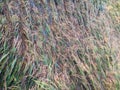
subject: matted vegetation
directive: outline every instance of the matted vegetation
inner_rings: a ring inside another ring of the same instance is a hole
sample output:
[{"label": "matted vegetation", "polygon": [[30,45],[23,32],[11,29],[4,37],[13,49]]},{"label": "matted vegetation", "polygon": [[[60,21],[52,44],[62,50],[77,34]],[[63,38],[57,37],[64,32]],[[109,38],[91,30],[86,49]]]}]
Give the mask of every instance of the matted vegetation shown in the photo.
[{"label": "matted vegetation", "polygon": [[104,0],[1,0],[0,5],[0,58],[0,89],[7,90],[119,90],[120,88],[119,65],[116,64],[119,63],[119,30],[117,24],[113,22],[116,18],[113,17],[113,12],[110,7],[112,1],[108,2]]},{"label": "matted vegetation", "polygon": [[119,44],[120,42],[119,40],[120,36],[119,38],[120,30],[120,1],[118,0],[114,1],[116,0],[111,1],[113,0],[111,0],[108,5],[107,7],[107,11],[108,10],[111,17],[112,17],[113,25],[112,27],[116,28],[115,29],[114,33],[113,31],[114,35],[114,39],[111,41],[113,41],[112,48],[114,48],[116,55],[115,53],[116,61],[114,63],[114,72],[116,73],[116,77],[117,81],[116,86],[117,90],[119,90],[120,88],[120,75],[119,77],[120,73],[120,69],[119,66],[120,68],[120,63],[119,58],[120,60],[120,54],[119,49],[120,49]]}]

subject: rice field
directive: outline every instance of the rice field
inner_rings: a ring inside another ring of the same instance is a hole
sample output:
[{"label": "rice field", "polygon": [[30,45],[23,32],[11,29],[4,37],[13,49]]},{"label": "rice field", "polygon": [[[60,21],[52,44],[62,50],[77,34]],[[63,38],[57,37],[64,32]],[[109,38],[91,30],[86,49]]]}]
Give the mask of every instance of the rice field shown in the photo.
[{"label": "rice field", "polygon": [[120,45],[120,1],[118,0],[0,0],[0,90],[120,90],[120,59]]}]

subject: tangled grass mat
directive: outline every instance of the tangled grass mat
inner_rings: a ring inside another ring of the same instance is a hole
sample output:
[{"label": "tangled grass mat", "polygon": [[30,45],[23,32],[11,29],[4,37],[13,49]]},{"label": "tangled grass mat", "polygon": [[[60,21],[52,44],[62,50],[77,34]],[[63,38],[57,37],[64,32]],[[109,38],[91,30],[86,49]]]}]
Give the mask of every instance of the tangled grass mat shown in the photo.
[{"label": "tangled grass mat", "polygon": [[120,67],[120,50],[119,52],[120,44],[120,37],[119,33],[120,29],[120,4],[119,0],[107,0],[109,1],[101,0],[0,0],[0,90],[120,90],[120,75],[119,77],[120,70],[119,65]]}]

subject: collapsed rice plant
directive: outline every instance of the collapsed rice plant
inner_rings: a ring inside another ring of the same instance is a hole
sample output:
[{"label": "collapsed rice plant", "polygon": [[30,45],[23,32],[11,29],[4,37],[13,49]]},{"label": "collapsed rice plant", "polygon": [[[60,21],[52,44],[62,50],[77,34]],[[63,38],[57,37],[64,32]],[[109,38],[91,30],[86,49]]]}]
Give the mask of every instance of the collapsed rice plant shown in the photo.
[{"label": "collapsed rice plant", "polygon": [[120,86],[119,77],[119,69],[117,63],[119,64],[119,30],[116,23],[112,21],[116,20],[113,16],[112,12],[109,8],[111,4],[105,0],[44,0],[1,0],[0,5],[0,66],[0,89],[7,90],[115,90],[119,90]]},{"label": "collapsed rice plant", "polygon": [[[117,59],[116,63],[115,61],[114,64],[114,70],[115,68],[114,72],[116,73],[116,77],[117,81],[116,86],[117,90],[119,90],[120,88],[120,80],[119,73],[120,75],[119,68],[119,55],[120,57],[119,52],[119,46],[114,46],[117,44],[119,44],[119,37],[120,23],[119,25],[120,19],[119,20],[120,16],[120,11],[119,13],[120,7],[120,1],[118,0],[114,1],[109,2],[109,4],[107,8],[109,11],[110,15],[112,18],[113,23],[114,23],[113,27],[115,28],[114,35],[114,36],[116,39],[115,38],[112,46],[114,47],[112,48],[116,48],[116,52],[115,56]],[[115,39],[117,42],[118,43],[115,43]]]}]

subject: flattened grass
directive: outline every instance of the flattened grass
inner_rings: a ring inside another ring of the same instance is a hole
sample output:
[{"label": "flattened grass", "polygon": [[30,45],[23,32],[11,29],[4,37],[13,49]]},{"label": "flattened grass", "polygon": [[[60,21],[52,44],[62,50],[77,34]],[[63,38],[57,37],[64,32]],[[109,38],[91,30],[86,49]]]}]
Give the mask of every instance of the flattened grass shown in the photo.
[{"label": "flattened grass", "polygon": [[113,89],[119,90],[119,78],[116,65],[115,65],[118,60],[119,62],[118,49],[119,49],[118,44],[118,37],[116,38],[116,30],[113,26],[117,24],[112,22],[112,18],[109,16],[105,2],[101,0],[96,0],[88,1],[84,0],[80,1],[72,0],[65,1],[61,0],[48,0],[44,1],[30,0],[24,0],[20,1],[14,0],[16,1],[7,1],[1,4],[1,8],[5,9],[4,15],[0,15],[0,76],[0,89],[21,90],[82,90],[104,90],[102,89],[111,90],[115,90]]}]

